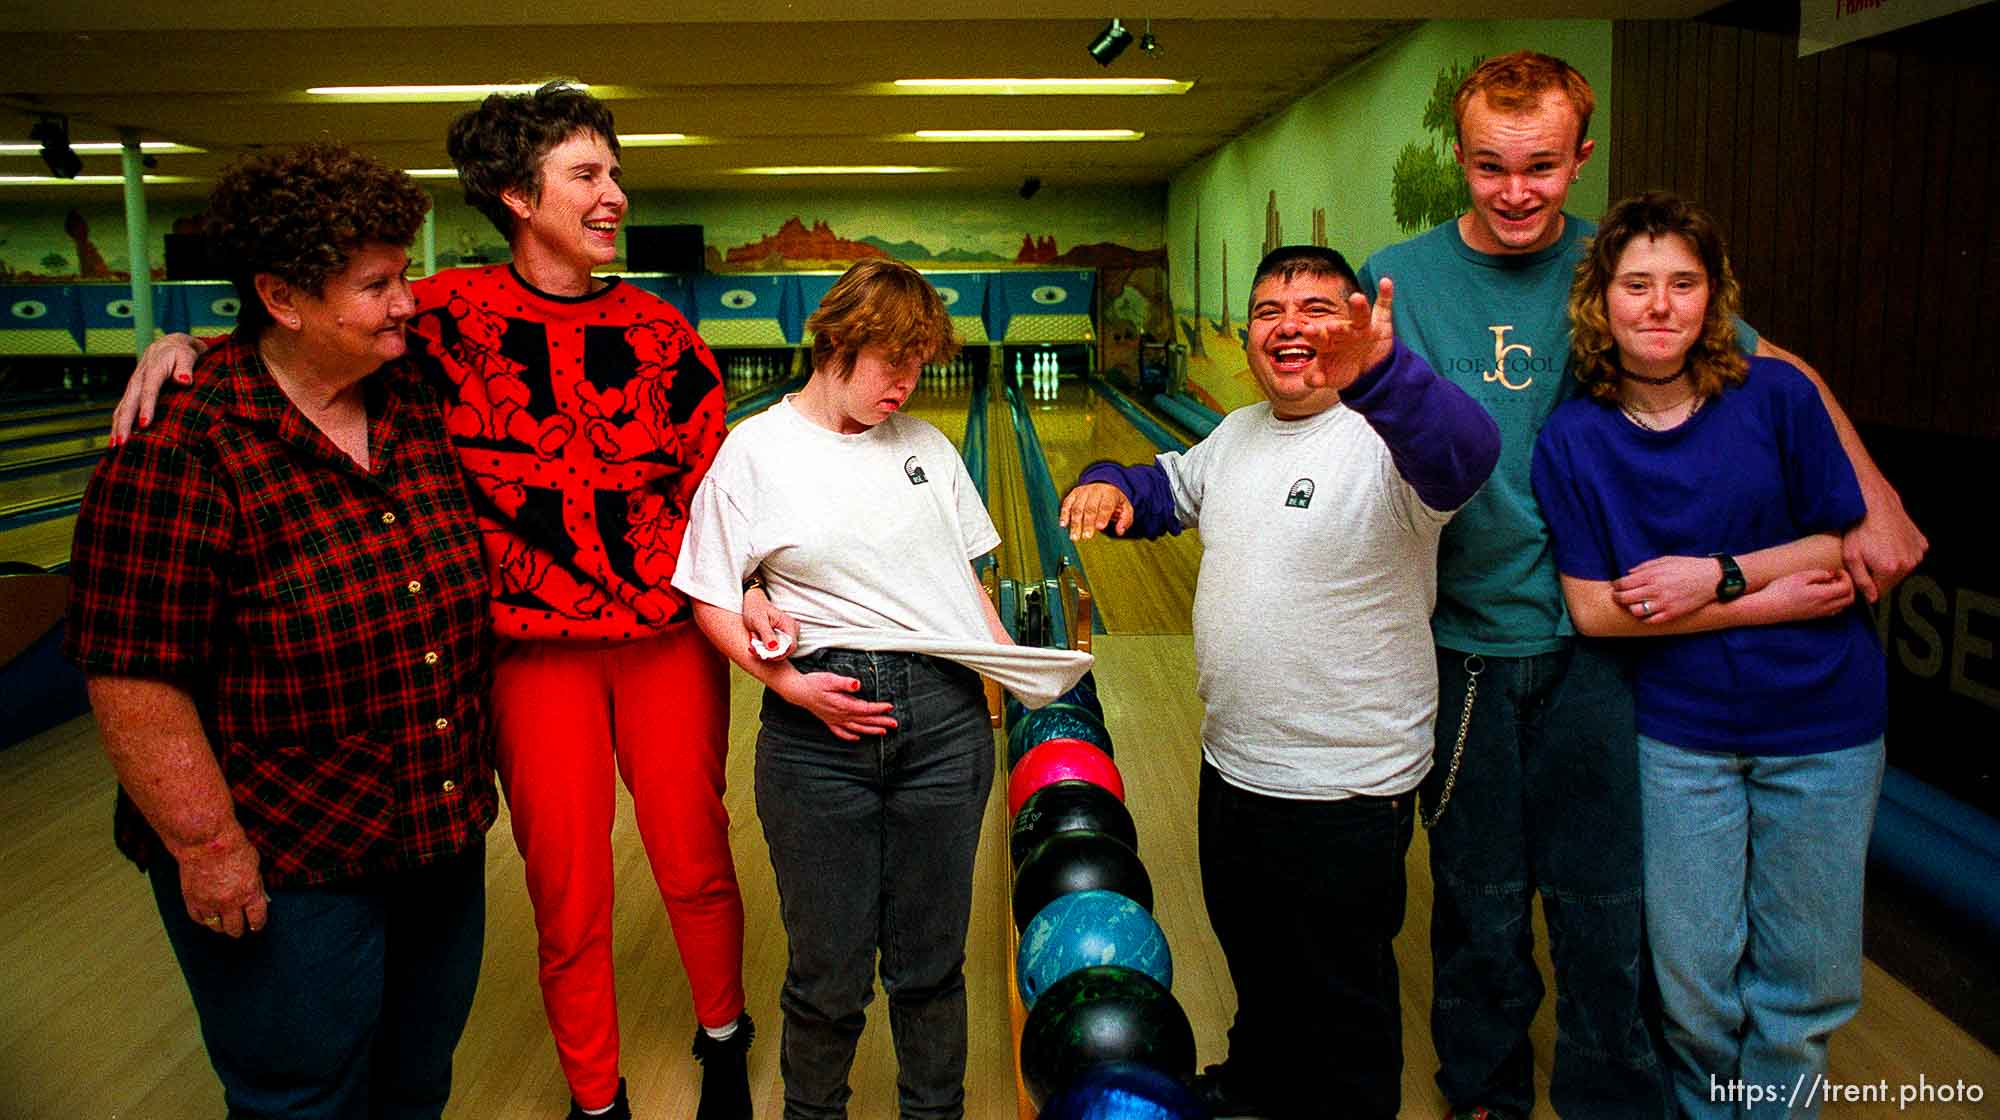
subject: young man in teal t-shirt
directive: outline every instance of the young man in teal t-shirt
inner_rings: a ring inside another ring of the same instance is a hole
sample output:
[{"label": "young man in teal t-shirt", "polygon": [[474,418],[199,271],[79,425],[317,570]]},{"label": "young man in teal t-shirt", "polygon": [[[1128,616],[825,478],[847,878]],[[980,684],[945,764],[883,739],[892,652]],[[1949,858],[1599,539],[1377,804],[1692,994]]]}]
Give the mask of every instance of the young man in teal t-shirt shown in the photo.
[{"label": "young man in teal t-shirt", "polygon": [[[1483,490],[1446,526],[1440,547],[1438,597],[1433,619],[1440,684],[1434,767],[1424,786],[1434,888],[1432,1034],[1453,1119],[1525,1120],[1534,1106],[1533,1055],[1527,1032],[1544,992],[1532,955],[1531,898],[1542,894],[1559,997],[1551,1103],[1565,1116],[1603,1120],[1667,1115],[1670,1100],[1642,1009],[1641,837],[1635,729],[1629,685],[1611,652],[1573,636],[1529,476],[1530,455],[1543,420],[1576,388],[1567,374],[1569,285],[1595,226],[1562,212],[1568,191],[1595,145],[1585,137],[1595,95],[1575,68],[1546,55],[1518,52],[1485,61],[1455,96],[1458,160],[1467,177],[1473,207],[1459,218],[1372,255],[1360,273],[1365,292],[1386,276],[1396,283],[1399,334],[1409,346],[1488,409],[1503,433],[1500,462]],[[1870,516],[1848,536],[1846,555],[1855,582],[1872,600],[1920,560],[1925,543],[1822,384],[1821,392],[1869,501]],[[1810,368],[1743,327],[1744,346]]]}]

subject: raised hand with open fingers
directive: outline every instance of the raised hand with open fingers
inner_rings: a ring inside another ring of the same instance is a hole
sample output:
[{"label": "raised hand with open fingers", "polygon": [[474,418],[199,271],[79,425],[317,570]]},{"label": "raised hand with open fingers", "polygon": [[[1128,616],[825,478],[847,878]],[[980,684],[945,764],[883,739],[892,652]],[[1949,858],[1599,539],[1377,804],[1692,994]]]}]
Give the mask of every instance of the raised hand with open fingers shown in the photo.
[{"label": "raised hand with open fingers", "polygon": [[1394,345],[1392,280],[1384,276],[1379,282],[1377,295],[1373,304],[1360,292],[1349,293],[1345,315],[1314,322],[1305,327],[1305,332],[1318,356],[1314,366],[1303,374],[1304,383],[1314,388],[1344,389],[1391,355]]}]

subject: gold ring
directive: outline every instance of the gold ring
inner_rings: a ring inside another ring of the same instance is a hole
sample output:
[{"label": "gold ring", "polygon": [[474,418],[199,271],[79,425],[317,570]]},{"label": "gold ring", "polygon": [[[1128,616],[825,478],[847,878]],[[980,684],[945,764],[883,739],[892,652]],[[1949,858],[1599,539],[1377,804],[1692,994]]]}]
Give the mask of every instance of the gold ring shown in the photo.
[{"label": "gold ring", "polygon": [[222,920],[219,915],[212,915],[203,919],[204,924],[212,928],[220,928],[222,924]]}]

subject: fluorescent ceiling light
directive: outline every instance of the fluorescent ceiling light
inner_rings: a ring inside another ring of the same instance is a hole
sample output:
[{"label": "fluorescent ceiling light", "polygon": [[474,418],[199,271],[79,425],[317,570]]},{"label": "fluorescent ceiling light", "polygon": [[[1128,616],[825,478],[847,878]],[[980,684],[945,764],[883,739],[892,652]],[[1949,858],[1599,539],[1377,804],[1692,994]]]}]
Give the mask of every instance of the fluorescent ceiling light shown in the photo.
[{"label": "fluorescent ceiling light", "polygon": [[896,79],[884,92],[937,95],[1073,95],[1079,96],[1184,94],[1193,86],[1193,81],[1156,77],[1081,78],[1042,77],[1038,78],[916,78]]},{"label": "fluorescent ceiling light", "polygon": [[948,167],[896,165],[855,165],[851,166],[829,165],[789,165],[782,166],[747,167],[728,169],[727,174],[777,176],[798,175],[885,175],[939,173],[956,170]]},{"label": "fluorescent ceiling light", "polygon": [[[311,87],[304,91],[309,99],[333,101],[412,103],[477,101],[490,94],[517,94],[532,93],[546,83],[507,84],[491,83],[464,84],[364,85]],[[586,83],[567,83],[578,89],[588,91],[601,100],[629,96],[631,91],[625,87],[606,86],[594,87]]]},{"label": "fluorescent ceiling light", "polygon": [[1130,129],[932,129],[910,134],[913,139],[928,141],[989,142],[1080,141],[1132,141],[1142,139],[1145,133]]},{"label": "fluorescent ceiling light", "polygon": [[416,169],[405,169],[405,174],[415,179],[455,179],[459,176],[456,168],[418,168]]},{"label": "fluorescent ceiling light", "polygon": [[[143,141],[140,145],[142,152],[168,154],[203,153],[205,149],[168,141]],[[71,149],[80,154],[118,153],[122,151],[122,143],[114,142],[75,142],[70,145]],[[34,143],[0,143],[0,156],[34,156],[40,153],[41,145]]]},{"label": "fluorescent ceiling light", "polygon": [[618,138],[621,147],[650,147],[669,146],[700,142],[695,138],[679,132],[666,132],[664,133],[621,133]]},{"label": "fluorescent ceiling light", "polygon": [[[123,185],[124,177],[117,175],[79,175],[72,179],[62,179],[51,176],[19,175],[0,175],[0,186],[57,185],[67,184],[86,185]],[[176,184],[193,183],[203,181],[194,177],[167,175],[144,175],[143,182],[149,184]]]}]

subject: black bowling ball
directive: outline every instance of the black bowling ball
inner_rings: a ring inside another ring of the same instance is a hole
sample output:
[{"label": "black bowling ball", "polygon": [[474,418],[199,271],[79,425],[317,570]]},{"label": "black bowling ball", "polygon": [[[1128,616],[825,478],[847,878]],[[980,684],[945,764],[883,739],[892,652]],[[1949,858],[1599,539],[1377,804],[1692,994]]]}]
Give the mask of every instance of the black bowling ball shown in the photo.
[{"label": "black bowling ball", "polygon": [[1107,833],[1137,851],[1136,827],[1129,811],[1118,797],[1095,783],[1081,780],[1066,780],[1049,784],[1028,797],[1014,817],[1009,843],[1012,864],[1017,867],[1043,841],[1058,833],[1087,830]]},{"label": "black bowling ball", "polygon": [[1181,1080],[1194,1074],[1195,1040],[1186,1014],[1165,986],[1140,971],[1113,964],[1079,969],[1053,984],[1030,1010],[1021,1036],[1020,1063],[1023,1080],[1036,1107],[1041,1107],[1093,1067],[1105,1062],[1134,1061]]},{"label": "black bowling ball", "polygon": [[1073,831],[1055,834],[1038,845],[1021,864],[1015,876],[1012,901],[1016,930],[1020,933],[1041,909],[1056,898],[1072,892],[1096,889],[1111,890],[1132,899],[1150,912],[1154,903],[1151,881],[1136,852],[1121,840],[1099,831]]}]

